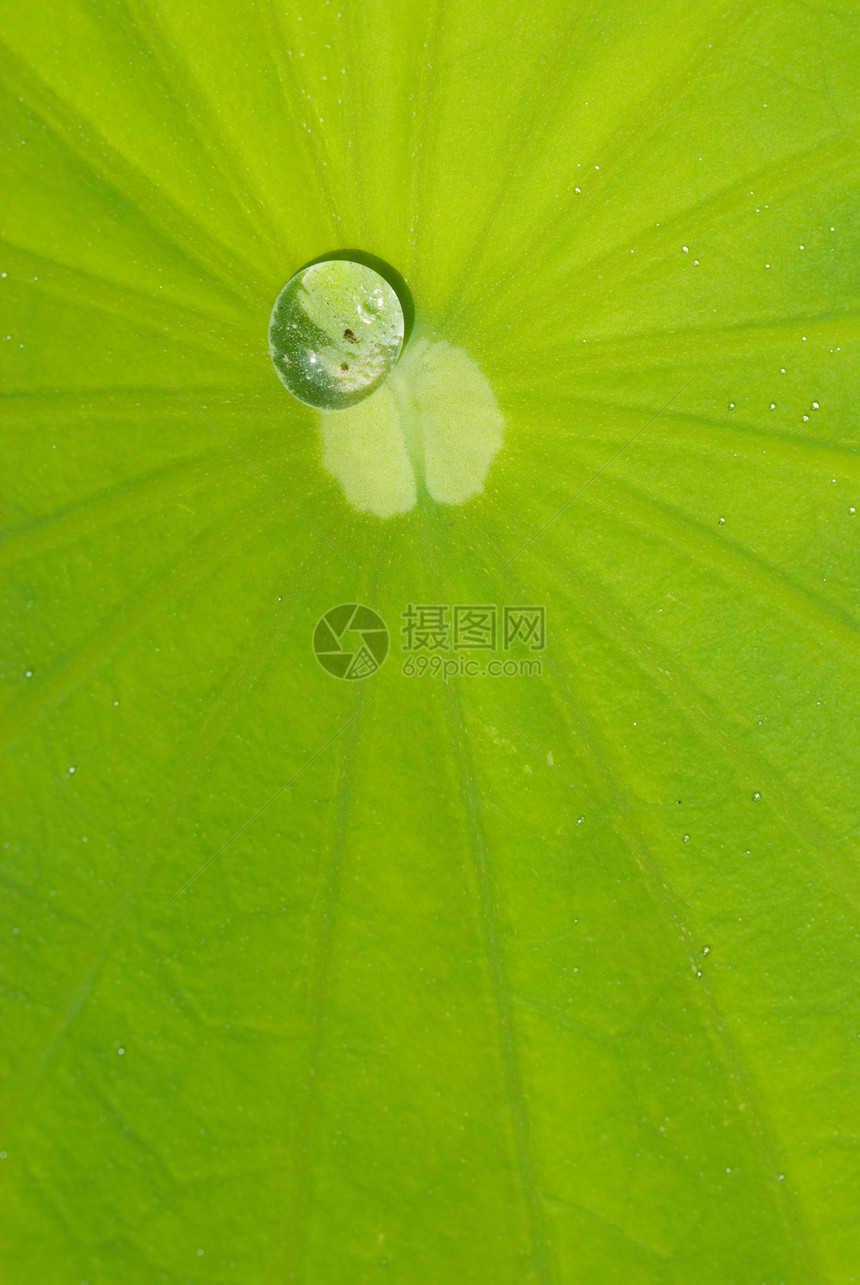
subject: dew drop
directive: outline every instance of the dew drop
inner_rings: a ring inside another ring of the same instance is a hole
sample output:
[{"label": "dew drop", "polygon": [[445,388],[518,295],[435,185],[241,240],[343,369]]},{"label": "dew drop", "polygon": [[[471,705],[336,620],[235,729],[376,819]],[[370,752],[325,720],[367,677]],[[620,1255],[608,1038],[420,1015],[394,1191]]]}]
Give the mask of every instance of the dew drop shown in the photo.
[{"label": "dew drop", "polygon": [[273,364],[283,384],[299,401],[319,409],[336,410],[352,406],[376,390],[393,370],[401,354],[405,333],[404,311],[397,293],[385,278],[367,265],[346,259],[329,259],[303,268],[288,281],[275,302],[269,325],[269,346]]}]

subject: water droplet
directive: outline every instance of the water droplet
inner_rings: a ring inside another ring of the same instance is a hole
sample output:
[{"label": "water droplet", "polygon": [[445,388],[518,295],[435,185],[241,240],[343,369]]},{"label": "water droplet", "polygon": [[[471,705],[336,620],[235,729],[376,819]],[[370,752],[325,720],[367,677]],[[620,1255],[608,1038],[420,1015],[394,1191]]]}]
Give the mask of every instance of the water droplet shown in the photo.
[{"label": "water droplet", "polygon": [[393,287],[376,270],[352,260],[336,259],[317,263],[298,271],[282,289],[272,311],[269,328],[269,344],[273,364],[284,385],[301,402],[321,409],[338,410],[355,404],[377,389],[392,371],[399,358],[404,343],[405,323],[403,307]]}]

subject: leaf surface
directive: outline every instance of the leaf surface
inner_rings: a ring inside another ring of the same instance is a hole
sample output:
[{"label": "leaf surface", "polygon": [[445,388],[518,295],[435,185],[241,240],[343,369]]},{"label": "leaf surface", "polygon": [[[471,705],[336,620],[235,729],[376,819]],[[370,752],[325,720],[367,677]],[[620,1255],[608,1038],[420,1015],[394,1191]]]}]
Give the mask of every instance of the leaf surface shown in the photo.
[{"label": "leaf surface", "polygon": [[[2,646],[4,1079],[2,1088],[3,1278],[11,1285],[218,1285],[488,1282],[494,1285],[847,1285],[857,1273],[857,618],[857,19],[850,5],[440,2],[432,5],[195,3],[14,5],[3,34],[3,441]],[[324,463],[319,416],[281,388],[265,345],[270,306],[293,271],[320,254],[353,248],[383,258],[407,278],[423,334],[463,352],[493,392],[505,431],[481,492],[463,504],[419,503],[387,520],[353,509]],[[409,605],[545,607],[546,649],[493,652],[541,671],[476,675],[405,672]],[[310,643],[321,615],[350,602],[369,605],[388,625],[392,647],[378,674],[343,683],[319,666]]]}]

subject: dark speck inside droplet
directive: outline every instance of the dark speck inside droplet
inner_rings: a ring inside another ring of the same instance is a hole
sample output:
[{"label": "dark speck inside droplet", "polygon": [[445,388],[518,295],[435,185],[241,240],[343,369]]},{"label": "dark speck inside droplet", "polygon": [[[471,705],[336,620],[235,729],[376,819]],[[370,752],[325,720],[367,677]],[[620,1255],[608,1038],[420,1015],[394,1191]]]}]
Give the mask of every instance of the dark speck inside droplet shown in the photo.
[{"label": "dark speck inside droplet", "polygon": [[341,363],[341,367],[340,367],[342,371],[347,371],[349,368],[348,364],[344,362],[345,363]]}]

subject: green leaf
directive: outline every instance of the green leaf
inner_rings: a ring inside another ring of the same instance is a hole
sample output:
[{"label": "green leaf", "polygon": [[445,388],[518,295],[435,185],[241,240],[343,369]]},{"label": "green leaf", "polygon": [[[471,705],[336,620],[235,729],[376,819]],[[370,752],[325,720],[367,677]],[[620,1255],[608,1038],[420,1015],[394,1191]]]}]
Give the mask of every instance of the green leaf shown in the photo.
[{"label": "green leaf", "polygon": [[[857,13],[842,3],[520,5],[480,1],[269,4],[16,3],[3,34],[3,575],[2,682],[3,824],[2,1279],[10,1285],[243,1285],[401,1282],[405,1285],[802,1285],[853,1282],[858,1268],[857,609]],[[416,328],[392,380],[343,419],[298,404],[280,384],[266,345],[272,303],[299,266],[336,251],[378,256],[409,282]],[[545,649],[408,652],[410,606],[545,607]],[[371,615],[342,614],[324,640],[378,671],[344,682],[314,657],[316,622],[343,603],[372,608],[390,631],[386,657]],[[432,656],[475,660],[482,675],[419,669]]]}]

